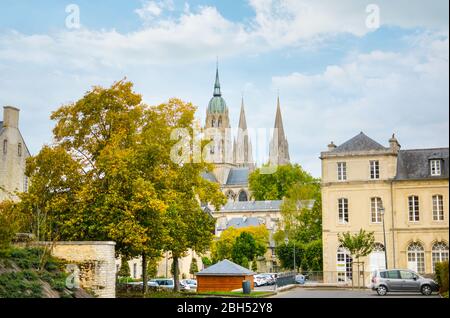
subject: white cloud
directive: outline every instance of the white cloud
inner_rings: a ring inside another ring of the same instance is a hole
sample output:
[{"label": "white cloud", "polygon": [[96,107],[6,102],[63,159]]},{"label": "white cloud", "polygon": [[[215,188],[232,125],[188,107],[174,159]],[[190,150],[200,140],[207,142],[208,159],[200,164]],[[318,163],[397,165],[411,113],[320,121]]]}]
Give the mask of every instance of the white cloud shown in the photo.
[{"label": "white cloud", "polygon": [[[386,145],[390,134],[395,132],[404,147],[421,147],[448,146],[449,86],[449,38],[426,33],[417,35],[412,41],[417,44],[407,51],[400,53],[394,52],[374,51],[367,54],[353,54],[342,64],[328,66],[323,72],[315,74],[304,74],[296,72],[283,76],[272,77],[272,86],[280,88],[283,92],[285,110],[293,120],[288,120],[286,130],[296,131],[296,135],[290,135],[290,144],[297,149],[302,149],[308,154],[309,149],[316,149],[316,153],[326,150],[326,146],[332,139],[335,143],[340,144],[363,130],[371,137]],[[297,154],[301,162],[307,159],[300,150]],[[319,172],[317,164],[312,170]]]}]

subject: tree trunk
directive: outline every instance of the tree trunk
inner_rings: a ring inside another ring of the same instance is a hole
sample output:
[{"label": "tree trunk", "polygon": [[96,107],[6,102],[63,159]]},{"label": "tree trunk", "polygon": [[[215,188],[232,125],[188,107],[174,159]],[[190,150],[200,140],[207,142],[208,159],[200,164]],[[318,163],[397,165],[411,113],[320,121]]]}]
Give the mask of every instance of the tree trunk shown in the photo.
[{"label": "tree trunk", "polygon": [[148,290],[148,286],[147,281],[148,281],[147,272],[147,258],[145,253],[142,253],[142,274],[143,284],[143,288],[142,290],[143,294],[146,294]]},{"label": "tree trunk", "polygon": [[178,262],[179,260],[177,256],[173,256],[174,275],[174,292],[178,292],[180,290],[179,281],[179,275]]}]

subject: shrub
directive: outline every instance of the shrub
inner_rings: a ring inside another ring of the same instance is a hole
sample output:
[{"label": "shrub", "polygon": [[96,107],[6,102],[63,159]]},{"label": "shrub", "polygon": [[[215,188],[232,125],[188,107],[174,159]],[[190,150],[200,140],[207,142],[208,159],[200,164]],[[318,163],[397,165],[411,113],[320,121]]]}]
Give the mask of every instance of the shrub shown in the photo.
[{"label": "shrub", "polygon": [[449,261],[444,261],[446,262],[442,262],[436,263],[435,268],[435,278],[440,288],[440,292],[443,293],[448,292],[449,288]]},{"label": "shrub", "polygon": [[118,274],[119,277],[129,277],[131,276],[130,272],[130,268],[128,262],[126,258],[122,258],[121,261],[121,266],[119,271]]}]

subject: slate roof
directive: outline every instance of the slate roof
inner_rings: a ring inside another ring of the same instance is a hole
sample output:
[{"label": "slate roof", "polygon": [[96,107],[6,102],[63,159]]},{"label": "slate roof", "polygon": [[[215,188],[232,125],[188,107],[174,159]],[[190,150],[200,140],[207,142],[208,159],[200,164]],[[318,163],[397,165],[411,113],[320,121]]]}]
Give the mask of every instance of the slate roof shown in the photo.
[{"label": "slate roof", "polygon": [[227,223],[226,228],[232,227],[237,228],[235,229],[240,228],[252,226],[258,226],[264,224],[264,221],[259,218],[255,217],[243,217],[245,218],[239,217],[241,218],[231,218]]},{"label": "slate roof", "polygon": [[225,259],[225,260],[219,262],[197,273],[196,276],[235,276],[254,275],[255,273],[246,268],[243,267],[230,261]]},{"label": "slate roof", "polygon": [[246,211],[280,211],[281,209],[282,200],[270,200],[266,201],[241,201],[233,202],[229,201],[222,207],[221,212]]},{"label": "slate roof", "polygon": [[[430,179],[428,180],[437,179],[449,179],[449,148],[436,148],[433,149],[400,150],[398,155],[396,180],[409,180]],[[431,176],[430,167],[430,159],[442,159],[441,168],[441,176]]]},{"label": "slate roof", "polygon": [[338,152],[336,153],[345,152],[365,151],[376,150],[386,150],[388,149],[377,142],[367,136],[362,132],[361,133],[342,144],[330,152]]},{"label": "slate roof", "polygon": [[201,175],[203,178],[209,181],[214,182],[218,182],[214,175],[212,173],[208,172],[203,172]]},{"label": "slate roof", "polygon": [[226,185],[239,185],[248,184],[248,180],[249,170],[248,168],[232,168],[229,173],[227,180]]}]

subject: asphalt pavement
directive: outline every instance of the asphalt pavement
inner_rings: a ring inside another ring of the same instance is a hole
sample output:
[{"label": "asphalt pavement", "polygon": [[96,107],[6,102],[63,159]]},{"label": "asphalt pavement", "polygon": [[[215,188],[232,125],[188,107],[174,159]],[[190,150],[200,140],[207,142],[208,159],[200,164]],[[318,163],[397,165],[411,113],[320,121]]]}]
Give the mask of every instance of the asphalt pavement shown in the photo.
[{"label": "asphalt pavement", "polygon": [[419,293],[389,293],[385,296],[378,296],[376,292],[371,290],[365,289],[360,290],[354,289],[355,290],[344,288],[309,288],[298,287],[282,292],[280,292],[276,295],[271,297],[276,298],[375,298],[373,297],[380,298],[380,297],[387,298],[424,298],[422,299],[431,298],[441,298],[436,292],[429,296],[424,296]]}]

